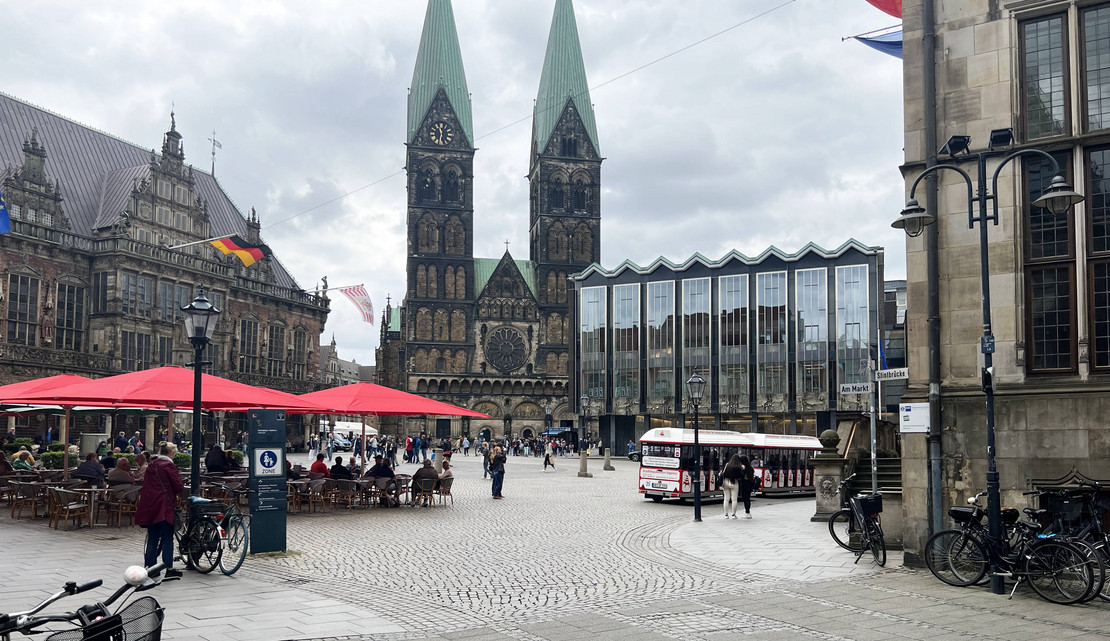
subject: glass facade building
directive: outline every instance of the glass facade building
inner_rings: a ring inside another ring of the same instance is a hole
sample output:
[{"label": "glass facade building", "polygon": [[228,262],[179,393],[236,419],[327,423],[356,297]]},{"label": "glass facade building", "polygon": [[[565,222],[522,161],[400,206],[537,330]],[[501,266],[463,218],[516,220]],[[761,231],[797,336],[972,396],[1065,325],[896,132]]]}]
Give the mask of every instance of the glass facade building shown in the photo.
[{"label": "glass facade building", "polygon": [[574,277],[571,400],[578,405],[580,395],[589,397],[584,430],[618,447],[652,427],[681,424],[682,416],[693,411],[683,383],[696,371],[707,383],[699,408],[706,428],[812,435],[835,425],[839,415],[861,416],[869,409],[866,395],[840,395],[840,384],[867,382],[869,361],[878,357],[879,331],[884,327],[883,250],[851,241],[832,251],[811,244],[791,255],[772,248],[751,259],[735,251],[714,262],[697,254],[679,265],[662,258],[644,268],[627,261],[611,271],[596,264]]}]

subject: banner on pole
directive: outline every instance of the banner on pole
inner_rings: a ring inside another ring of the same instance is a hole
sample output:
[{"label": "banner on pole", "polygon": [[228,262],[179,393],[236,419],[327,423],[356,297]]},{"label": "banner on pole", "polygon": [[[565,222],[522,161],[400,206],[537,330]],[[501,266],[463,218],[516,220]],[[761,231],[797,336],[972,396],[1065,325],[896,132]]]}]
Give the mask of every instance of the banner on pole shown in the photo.
[{"label": "banner on pole", "polygon": [[337,289],[348,297],[351,301],[357,307],[362,315],[364,322],[374,325],[374,309],[370,298],[363,285],[354,285],[356,286],[342,287]]}]

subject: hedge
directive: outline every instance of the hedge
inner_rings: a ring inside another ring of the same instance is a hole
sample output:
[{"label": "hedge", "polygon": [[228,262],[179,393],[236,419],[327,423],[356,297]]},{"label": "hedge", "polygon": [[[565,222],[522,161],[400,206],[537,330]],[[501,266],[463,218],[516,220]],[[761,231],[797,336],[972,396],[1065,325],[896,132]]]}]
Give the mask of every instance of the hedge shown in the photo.
[{"label": "hedge", "polygon": [[236,462],[241,466],[242,466],[244,459],[244,453],[238,450],[230,449],[232,450],[226,450],[225,453],[235,459]]}]

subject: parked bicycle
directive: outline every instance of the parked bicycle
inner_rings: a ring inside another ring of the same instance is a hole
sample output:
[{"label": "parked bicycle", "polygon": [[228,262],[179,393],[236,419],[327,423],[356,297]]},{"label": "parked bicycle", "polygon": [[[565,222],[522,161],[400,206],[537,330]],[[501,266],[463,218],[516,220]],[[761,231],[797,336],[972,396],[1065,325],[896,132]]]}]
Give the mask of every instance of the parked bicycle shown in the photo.
[{"label": "parked bicycle", "polygon": [[[885,542],[879,516],[882,511],[882,497],[879,493],[855,496],[848,499],[846,503],[842,501],[842,509],[832,515],[829,520],[830,535],[838,545],[856,554],[857,563],[863,554],[870,551],[876,564],[883,568],[887,558]],[[836,489],[837,494],[842,496],[843,489],[857,474],[853,474],[842,480]]]},{"label": "parked bicycle", "polygon": [[222,502],[194,496],[189,497],[189,508],[187,512],[178,509],[175,516],[175,537],[180,553],[180,559],[190,568],[202,573],[209,573],[218,567],[224,575],[234,574],[241,566],[249,550],[249,528],[250,516],[241,512],[238,507],[240,496],[246,493],[247,489],[235,489],[218,483],[214,485],[224,490],[232,500],[225,506]]},{"label": "parked bicycle", "polygon": [[[1089,547],[1099,558],[1103,566],[1110,567],[1110,535],[1103,531],[1101,515],[1105,512],[1105,499],[1102,494],[1103,486],[1097,483],[1079,481],[1079,488],[1068,488],[1056,490],[1041,490],[1034,493],[1039,496],[1046,496],[1046,510],[1029,510],[1032,518],[1043,524],[1048,523],[1043,531],[1045,535],[1059,534],[1068,537],[1070,541],[1082,547]],[[1098,597],[1105,601],[1110,601],[1110,586],[1104,580],[1099,586]]]},{"label": "parked bicycle", "polygon": [[[1012,507],[1001,510],[1004,529],[1002,537],[992,538],[982,520],[986,514],[978,502],[985,492],[968,499],[969,506],[953,506],[948,515],[961,527],[937,532],[927,540],[925,551],[925,563],[936,577],[947,584],[960,587],[974,585],[984,580],[992,563],[999,576],[1016,580],[1010,599],[1020,584],[1026,583],[1045,600],[1060,604],[1075,604],[1098,593],[1096,583],[1104,574],[1097,556],[1056,535],[1043,535],[1041,526],[1036,523],[1018,520],[1018,511]],[[1038,512],[1027,508],[1029,514]]]},{"label": "parked bicycle", "polygon": [[[157,586],[163,566],[159,564],[149,568],[130,566],[124,572],[125,583],[104,601],[85,605],[71,612],[42,615],[38,614],[55,601],[99,587],[104,581],[98,580],[80,585],[74,582],[67,582],[60,591],[52,595],[33,608],[22,612],[0,613],[0,641],[10,641],[14,633],[25,635],[52,632],[46,641],[159,641],[164,617],[163,609],[153,597],[146,596],[121,605],[114,613],[109,610],[110,606],[122,597]],[[54,631],[42,628],[51,624],[65,624],[68,629]]]}]

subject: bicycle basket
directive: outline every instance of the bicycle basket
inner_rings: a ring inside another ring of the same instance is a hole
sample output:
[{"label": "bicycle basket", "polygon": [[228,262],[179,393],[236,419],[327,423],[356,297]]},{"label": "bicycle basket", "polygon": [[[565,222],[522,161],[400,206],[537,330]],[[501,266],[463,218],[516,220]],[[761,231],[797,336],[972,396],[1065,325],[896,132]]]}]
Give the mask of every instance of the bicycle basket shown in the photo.
[{"label": "bicycle basket", "polygon": [[858,501],[859,510],[864,514],[871,515],[882,513],[882,494],[872,494],[870,495],[860,495],[854,498]]},{"label": "bicycle basket", "polygon": [[193,517],[211,516],[215,517],[223,514],[225,507],[222,502],[216,501],[194,501],[190,502],[190,511]]},{"label": "bicycle basket", "polygon": [[155,599],[149,596],[136,599],[112,616],[94,622],[82,629],[76,629],[57,632],[47,637],[47,641],[108,641],[116,639],[127,641],[160,641],[161,631],[164,618],[164,612]]},{"label": "bicycle basket", "polygon": [[1084,513],[1084,503],[1080,498],[1071,496],[1060,496],[1048,495],[1046,507],[1054,518],[1058,518],[1064,526],[1077,528],[1082,526]]},{"label": "bicycle basket", "polygon": [[956,523],[968,523],[974,521],[981,521],[984,514],[983,511],[976,507],[958,506],[954,506],[949,509],[949,515]]}]

